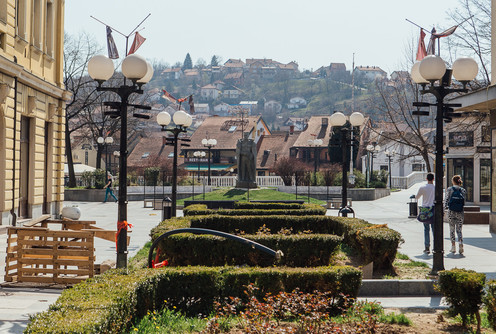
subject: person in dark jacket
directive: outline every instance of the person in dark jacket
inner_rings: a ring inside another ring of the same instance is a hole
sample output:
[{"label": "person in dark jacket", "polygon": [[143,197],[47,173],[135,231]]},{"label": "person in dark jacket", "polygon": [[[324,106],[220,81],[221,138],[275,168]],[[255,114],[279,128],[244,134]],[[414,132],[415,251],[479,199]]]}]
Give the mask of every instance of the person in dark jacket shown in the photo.
[{"label": "person in dark jacket", "polygon": [[450,252],[452,253],[456,253],[455,236],[455,230],[458,237],[459,247],[459,253],[463,254],[464,251],[463,244],[462,227],[464,219],[463,205],[464,205],[466,194],[466,190],[462,187],[462,180],[459,174],[452,177],[452,186],[447,189],[445,199],[444,206],[447,211],[447,215],[450,229],[450,237],[452,245]]},{"label": "person in dark jacket", "polygon": [[107,175],[107,183],[104,187],[106,190],[105,196],[104,203],[106,202],[109,194],[114,198],[115,202],[117,202],[118,201],[116,197],[113,192],[112,183],[112,176],[109,172]]}]

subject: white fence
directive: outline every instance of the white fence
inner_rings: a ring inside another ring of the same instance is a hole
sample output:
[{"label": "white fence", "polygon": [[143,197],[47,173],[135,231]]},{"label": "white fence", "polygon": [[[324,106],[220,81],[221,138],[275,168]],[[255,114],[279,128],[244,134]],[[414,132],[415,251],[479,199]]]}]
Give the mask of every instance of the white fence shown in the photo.
[{"label": "white fence", "polygon": [[[211,176],[211,186],[218,187],[234,187],[236,184],[236,176]],[[283,186],[284,184],[282,178],[278,176],[257,176],[256,181],[258,186]]]},{"label": "white fence", "polygon": [[411,187],[413,185],[419,182],[426,180],[427,172],[413,172],[407,176],[403,177],[393,176],[391,178],[392,188],[403,189],[407,189]]}]

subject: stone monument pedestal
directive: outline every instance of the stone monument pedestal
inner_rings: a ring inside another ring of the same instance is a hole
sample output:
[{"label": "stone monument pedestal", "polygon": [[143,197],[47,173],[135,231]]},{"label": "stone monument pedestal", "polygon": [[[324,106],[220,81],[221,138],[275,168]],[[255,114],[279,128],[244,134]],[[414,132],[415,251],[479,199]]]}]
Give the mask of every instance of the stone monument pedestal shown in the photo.
[{"label": "stone monument pedestal", "polygon": [[257,186],[256,182],[246,181],[241,181],[237,180],[236,184],[236,188],[248,188],[250,189],[257,188]]}]

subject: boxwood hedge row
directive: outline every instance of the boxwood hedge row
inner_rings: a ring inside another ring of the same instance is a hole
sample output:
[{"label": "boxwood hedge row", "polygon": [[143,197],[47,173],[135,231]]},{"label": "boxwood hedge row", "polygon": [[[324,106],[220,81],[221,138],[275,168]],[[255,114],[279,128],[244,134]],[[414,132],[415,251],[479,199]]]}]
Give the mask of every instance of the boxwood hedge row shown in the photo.
[{"label": "boxwood hedge row", "polygon": [[304,216],[322,215],[323,217],[326,213],[326,209],[324,207],[314,204],[309,204],[301,205],[301,207],[296,209],[288,205],[288,208],[280,208],[280,205],[275,205],[272,207],[263,203],[264,204],[260,209],[253,205],[253,208],[246,207],[242,207],[234,209],[220,209],[216,210],[212,209],[208,209],[206,205],[202,204],[198,204],[190,205],[183,209],[184,216],[210,215],[214,214],[230,216],[241,216],[264,215],[281,215]]},{"label": "boxwood hedge row", "polygon": [[365,262],[373,261],[375,269],[387,269],[391,268],[397,253],[397,249],[402,239],[400,233],[389,228],[385,225],[377,225],[371,224],[361,219],[325,216],[228,216],[213,215],[209,216],[197,216],[165,221],[151,231],[152,241],[172,228],[189,227],[212,229],[230,233],[238,233],[255,234],[262,226],[265,233],[269,232],[275,234],[282,230],[294,233],[304,232],[315,234],[328,234],[342,236],[344,243],[359,251]]},{"label": "boxwood hedge row", "polygon": [[306,267],[325,266],[330,264],[332,256],[339,248],[343,238],[339,236],[323,234],[277,235],[242,235],[246,238],[276,250],[281,250],[284,256],[278,261],[272,256],[254,249],[247,245],[223,238],[209,235],[199,235],[184,234],[171,236],[162,240],[159,244],[161,255],[160,260],[167,259],[170,265],[176,266],[197,265],[209,265],[213,266],[232,265],[268,266],[277,265],[296,267]]},{"label": "boxwood hedge row", "polygon": [[269,292],[291,291],[297,288],[305,292],[312,292],[316,290],[333,292],[337,311],[343,302],[342,295],[347,295],[353,298],[357,296],[361,281],[361,272],[355,268],[344,266],[342,267],[285,268],[186,267],[180,268],[171,267],[163,269],[144,269],[126,273],[121,270],[112,270],[76,285],[71,289],[64,290],[61,296],[49,309],[34,316],[26,328],[25,333],[120,333],[130,326],[133,320],[141,318],[147,311],[167,306],[173,306],[189,315],[209,314],[213,309],[213,302],[224,297],[245,297],[243,292],[247,284],[254,283],[258,288],[259,298]]}]

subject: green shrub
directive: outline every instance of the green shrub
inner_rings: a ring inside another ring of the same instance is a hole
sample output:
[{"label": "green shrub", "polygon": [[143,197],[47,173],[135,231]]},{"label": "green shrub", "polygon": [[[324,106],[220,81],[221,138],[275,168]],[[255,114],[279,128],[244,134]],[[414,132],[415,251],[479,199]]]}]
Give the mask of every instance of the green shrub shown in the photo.
[{"label": "green shrub", "polygon": [[94,187],[97,189],[103,189],[107,182],[107,178],[106,171],[102,169],[97,169],[93,172],[94,176]]},{"label": "green shrub", "polygon": [[291,203],[281,203],[275,202],[271,203],[263,202],[235,202],[234,204],[234,208],[237,209],[303,209],[305,206],[305,204]]},{"label": "green shrub", "polygon": [[485,281],[485,274],[476,272],[471,270],[459,269],[456,268],[451,270],[440,271],[438,283],[435,288],[444,295],[449,306],[449,310],[452,316],[460,314],[464,326],[466,326],[468,318],[473,315],[477,318],[479,333],[481,324],[479,310],[482,304],[483,292]]},{"label": "green shrub", "polygon": [[132,321],[142,317],[150,310],[162,308],[164,302],[189,315],[205,315],[213,311],[213,301],[227,297],[244,297],[243,291],[248,283],[254,283],[261,295],[283,291],[291,291],[298,287],[302,292],[331,291],[338,303],[342,301],[343,295],[347,295],[354,299],[357,295],[361,282],[361,272],[355,268],[343,267],[293,268],[264,268],[196,267],[133,270],[127,274],[120,270],[111,270],[100,276],[90,279],[62,292],[61,297],[46,311],[36,314],[26,328],[25,333],[120,333],[131,325]]},{"label": "green shrub", "polygon": [[[167,259],[170,265],[176,266],[199,265],[219,266],[226,265],[270,266],[276,263],[275,258],[268,254],[242,243],[220,237],[208,235],[199,235],[183,234],[170,236],[161,241],[159,245],[161,257],[160,261]],[[332,255],[336,253],[342,241],[342,237],[331,235],[314,235],[310,234],[292,235],[282,235],[244,235],[243,237],[261,244],[275,250],[281,250],[284,255],[277,264],[292,267],[312,267],[329,265]]]},{"label": "green shrub", "polygon": [[486,288],[486,294],[483,299],[485,306],[487,314],[487,317],[490,324],[493,329],[496,330],[496,280],[491,280],[487,283]]},{"label": "green shrub", "polygon": [[93,172],[89,171],[86,171],[82,173],[81,178],[83,186],[87,189],[91,189],[93,186],[94,180],[94,176]]},{"label": "green shrub", "polygon": [[214,214],[230,216],[244,216],[267,215],[281,215],[304,216],[322,215],[323,217],[326,213],[326,209],[320,205],[310,204],[302,206],[298,209],[285,209],[277,208],[269,209],[269,206],[264,206],[264,208],[256,208],[255,206],[252,208],[221,209],[216,210],[208,209],[206,205],[202,204],[192,204],[183,209],[184,216],[188,216],[207,215]]}]

